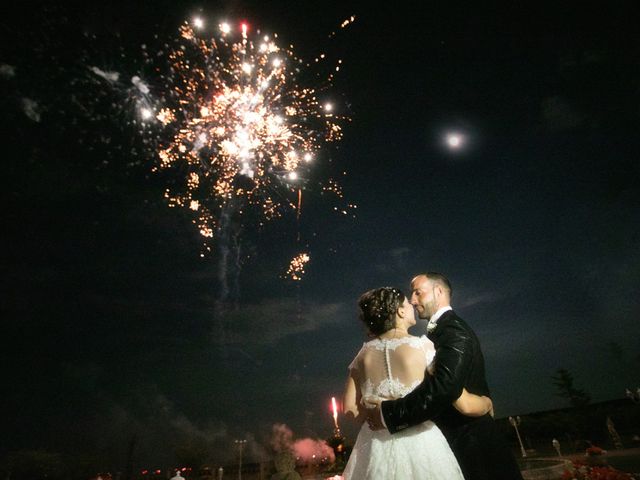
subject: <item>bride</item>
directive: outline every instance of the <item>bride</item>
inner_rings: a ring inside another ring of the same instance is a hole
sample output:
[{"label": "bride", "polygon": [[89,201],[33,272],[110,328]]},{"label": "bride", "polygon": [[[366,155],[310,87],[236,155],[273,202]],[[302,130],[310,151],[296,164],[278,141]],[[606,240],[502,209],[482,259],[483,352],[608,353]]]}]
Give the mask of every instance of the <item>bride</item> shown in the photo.
[{"label": "bride", "polygon": [[[414,308],[398,288],[385,287],[367,291],[359,298],[360,317],[373,339],[365,343],[349,366],[349,373],[344,396],[344,413],[362,424],[359,434],[343,474],[345,480],[427,479],[440,480],[462,480],[463,476],[454,455],[439,428],[430,420],[392,436],[386,429],[372,431],[365,421],[366,415],[363,409],[376,400],[385,400],[403,397],[422,382],[425,374],[433,371],[435,349],[431,341],[424,336],[418,337],[408,334],[408,328],[416,324]],[[464,390],[462,394],[454,403],[454,407],[464,414],[470,416],[481,416],[493,410],[490,398],[473,395]]]}]

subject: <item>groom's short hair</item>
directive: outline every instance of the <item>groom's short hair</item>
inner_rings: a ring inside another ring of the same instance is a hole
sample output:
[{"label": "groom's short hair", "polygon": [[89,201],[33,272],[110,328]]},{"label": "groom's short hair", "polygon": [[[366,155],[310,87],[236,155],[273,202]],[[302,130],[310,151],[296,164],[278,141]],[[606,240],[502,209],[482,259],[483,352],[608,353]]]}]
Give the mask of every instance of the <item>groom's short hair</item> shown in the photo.
[{"label": "groom's short hair", "polygon": [[436,272],[427,272],[422,275],[435,282],[439,284],[447,291],[450,298],[452,297],[452,287],[450,282],[447,277],[440,273]]}]

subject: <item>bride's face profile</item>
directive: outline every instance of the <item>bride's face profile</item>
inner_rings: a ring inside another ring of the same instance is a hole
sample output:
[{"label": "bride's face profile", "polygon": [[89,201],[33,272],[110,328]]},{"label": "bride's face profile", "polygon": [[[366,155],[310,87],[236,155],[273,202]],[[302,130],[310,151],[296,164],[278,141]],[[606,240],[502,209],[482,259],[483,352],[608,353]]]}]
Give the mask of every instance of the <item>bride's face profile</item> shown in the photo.
[{"label": "bride's face profile", "polygon": [[403,303],[398,309],[396,320],[396,326],[398,327],[407,329],[412,326],[416,324],[415,313],[414,307],[406,297]]}]

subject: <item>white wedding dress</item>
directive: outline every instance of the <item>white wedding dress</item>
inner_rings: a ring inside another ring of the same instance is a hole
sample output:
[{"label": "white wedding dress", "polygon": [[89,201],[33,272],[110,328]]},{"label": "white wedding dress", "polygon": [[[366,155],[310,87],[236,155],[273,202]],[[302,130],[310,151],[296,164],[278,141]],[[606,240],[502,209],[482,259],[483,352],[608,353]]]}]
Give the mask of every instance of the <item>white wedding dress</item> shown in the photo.
[{"label": "white wedding dress", "polygon": [[[385,429],[372,432],[366,421],[361,428],[343,475],[345,480],[463,480],[463,476],[456,459],[440,429],[431,420],[392,435]],[[393,399],[405,396],[422,382],[425,370],[431,369],[435,351],[432,343],[425,337],[408,336],[396,339],[376,339],[365,343],[349,367],[358,389],[358,399]]]}]

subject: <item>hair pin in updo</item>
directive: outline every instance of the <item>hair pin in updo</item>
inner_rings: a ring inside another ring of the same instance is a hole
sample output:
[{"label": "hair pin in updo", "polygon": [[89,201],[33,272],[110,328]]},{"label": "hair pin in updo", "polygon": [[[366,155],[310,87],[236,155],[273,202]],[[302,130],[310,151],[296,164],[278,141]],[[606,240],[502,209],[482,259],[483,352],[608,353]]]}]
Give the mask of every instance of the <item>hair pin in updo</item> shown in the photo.
[{"label": "hair pin in updo", "polygon": [[386,290],[387,290],[391,291],[395,296],[401,296],[402,294],[400,290],[394,287],[386,286],[388,287],[382,287]]}]

